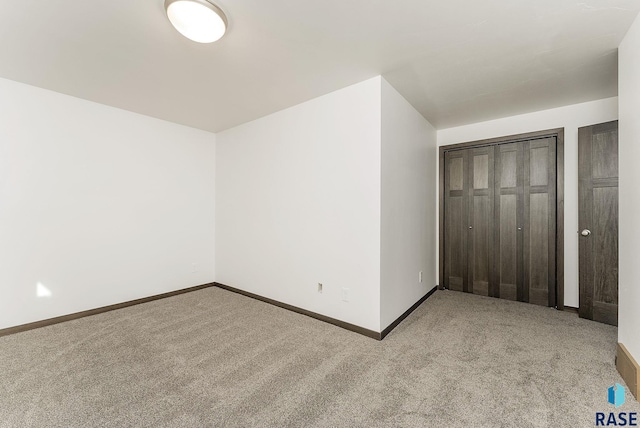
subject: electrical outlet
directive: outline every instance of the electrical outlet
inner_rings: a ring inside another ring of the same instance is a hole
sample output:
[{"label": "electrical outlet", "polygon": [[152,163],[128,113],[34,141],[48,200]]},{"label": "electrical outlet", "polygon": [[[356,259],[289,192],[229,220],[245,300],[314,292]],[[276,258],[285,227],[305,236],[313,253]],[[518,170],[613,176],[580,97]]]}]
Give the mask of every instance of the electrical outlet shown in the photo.
[{"label": "electrical outlet", "polygon": [[323,285],[322,283],[318,283],[317,286],[317,292],[321,294],[322,294],[323,290]]},{"label": "electrical outlet", "polygon": [[419,273],[419,282],[422,283],[423,281],[423,273],[421,270]]},{"label": "electrical outlet", "polygon": [[192,263],[191,270],[192,273],[196,273],[198,271],[198,267],[197,263]]},{"label": "electrical outlet", "polygon": [[349,302],[349,295],[350,289],[348,288],[342,288],[342,298],[341,300],[345,302]]}]

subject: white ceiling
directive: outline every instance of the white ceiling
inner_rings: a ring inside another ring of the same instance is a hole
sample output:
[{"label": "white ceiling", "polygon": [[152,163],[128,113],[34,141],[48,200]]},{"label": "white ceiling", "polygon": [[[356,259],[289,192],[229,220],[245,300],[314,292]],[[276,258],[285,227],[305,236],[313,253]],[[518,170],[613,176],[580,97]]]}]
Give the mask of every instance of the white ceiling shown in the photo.
[{"label": "white ceiling", "polygon": [[352,0],[220,0],[216,2],[227,14],[231,25],[228,34],[216,44],[202,45],[188,41],[171,27],[164,12],[163,0],[1,0],[0,5],[0,76],[124,109],[215,132],[237,125],[380,74],[405,96],[436,128],[448,127],[617,95],[617,46],[640,9],[640,0]]}]

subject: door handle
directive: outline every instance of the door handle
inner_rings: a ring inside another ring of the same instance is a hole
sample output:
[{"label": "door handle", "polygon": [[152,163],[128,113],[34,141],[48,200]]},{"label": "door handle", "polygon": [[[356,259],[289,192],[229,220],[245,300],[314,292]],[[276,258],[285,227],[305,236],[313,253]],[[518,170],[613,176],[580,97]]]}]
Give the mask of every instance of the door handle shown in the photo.
[{"label": "door handle", "polygon": [[591,231],[587,229],[585,229],[580,232],[580,233],[582,237],[587,237],[591,235]]}]

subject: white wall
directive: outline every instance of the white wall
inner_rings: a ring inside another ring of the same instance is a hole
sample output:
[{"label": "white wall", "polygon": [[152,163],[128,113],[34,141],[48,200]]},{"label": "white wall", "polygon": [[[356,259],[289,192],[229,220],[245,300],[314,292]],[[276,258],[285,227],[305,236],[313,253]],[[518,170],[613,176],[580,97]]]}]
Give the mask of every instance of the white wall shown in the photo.
[{"label": "white wall", "polygon": [[[217,134],[216,150],[216,280],[221,283],[376,331],[380,328],[380,125],[380,76]],[[349,289],[349,302],[342,301],[342,288]],[[323,283],[323,294],[317,292],[317,283]]]},{"label": "white wall", "polygon": [[[206,283],[214,281],[214,156],[215,135],[7,80],[0,79],[0,329]],[[36,297],[39,282],[51,292],[50,297]],[[196,272],[192,272],[192,263],[197,263]]]},{"label": "white wall", "polygon": [[[386,80],[382,79],[382,144],[381,229],[381,330],[388,326],[435,286],[437,234],[433,226],[437,222],[436,189],[438,156],[436,142],[436,131]],[[419,271],[423,271],[423,281],[419,282]]]},{"label": "white wall", "polygon": [[640,16],[632,26],[619,47],[619,109],[620,113],[619,126],[619,228],[620,232],[619,243],[619,342],[623,343],[636,360],[640,362],[640,265],[639,261],[640,249],[640,200],[639,196],[640,170],[638,163],[640,156],[640,120],[638,119],[640,110],[640,41]]},{"label": "white wall", "polygon": [[618,101],[616,97],[589,102],[474,124],[453,128],[438,130],[438,145],[445,145],[548,129],[564,127],[565,150],[565,305],[574,307],[578,307],[579,290],[578,285],[578,151],[578,127],[601,123],[618,119]]}]

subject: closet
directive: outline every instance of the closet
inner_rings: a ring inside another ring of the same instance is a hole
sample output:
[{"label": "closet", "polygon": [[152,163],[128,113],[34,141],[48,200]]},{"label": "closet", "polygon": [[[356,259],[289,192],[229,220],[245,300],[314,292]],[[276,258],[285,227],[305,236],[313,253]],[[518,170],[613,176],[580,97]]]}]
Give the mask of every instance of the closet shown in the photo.
[{"label": "closet", "polygon": [[557,161],[557,148],[558,134],[519,140],[485,144],[442,147],[444,172],[441,176],[441,189],[444,193],[441,198],[441,253],[442,285],[447,289],[547,306],[556,306],[556,283]]}]

